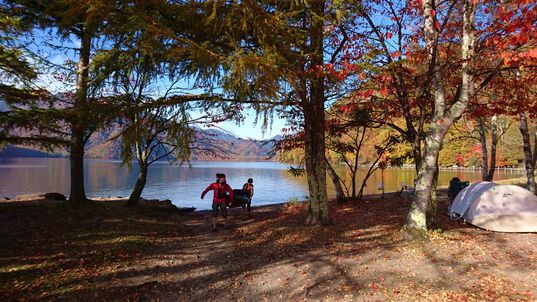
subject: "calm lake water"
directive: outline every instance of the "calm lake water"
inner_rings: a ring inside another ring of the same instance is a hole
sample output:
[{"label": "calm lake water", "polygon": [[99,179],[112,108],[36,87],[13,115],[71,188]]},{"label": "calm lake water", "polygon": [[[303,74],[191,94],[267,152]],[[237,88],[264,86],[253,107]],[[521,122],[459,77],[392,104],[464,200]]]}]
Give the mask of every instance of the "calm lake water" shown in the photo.
[{"label": "calm lake water", "polygon": [[[202,201],[200,195],[207,185],[215,180],[215,173],[225,173],[231,188],[241,188],[248,178],[253,178],[255,187],[254,205],[281,203],[293,198],[303,200],[307,195],[307,183],[305,177],[294,177],[287,171],[288,165],[276,162],[238,162],[216,161],[196,161],[191,163],[191,167],[174,165],[170,165],[166,162],[153,163],[149,168],[147,184],[141,196],[148,199],[170,199],[177,206],[193,206],[199,209],[210,209],[212,195],[208,194]],[[20,194],[54,192],[69,194],[69,160],[65,158],[0,158],[0,197],[14,197]],[[130,172],[117,161],[87,160],[85,168],[86,190],[88,197],[111,196],[128,196],[136,182],[137,166]],[[387,169],[384,173],[386,192],[399,190],[403,180],[411,186],[415,175],[414,170],[393,170]],[[463,180],[480,181],[480,172],[441,171],[439,177],[439,185],[446,185],[452,177],[457,176]],[[378,193],[377,186],[381,178],[380,170],[368,180],[366,194]],[[501,171],[495,175],[495,179],[503,179],[517,177],[521,174]],[[334,194],[331,184],[329,184],[329,196],[333,198]]]}]

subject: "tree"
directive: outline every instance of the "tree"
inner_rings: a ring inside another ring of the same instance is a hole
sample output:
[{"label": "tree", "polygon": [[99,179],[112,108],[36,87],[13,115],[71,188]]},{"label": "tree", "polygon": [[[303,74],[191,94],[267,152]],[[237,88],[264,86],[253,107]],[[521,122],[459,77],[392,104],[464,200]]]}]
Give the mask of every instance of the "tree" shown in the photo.
[{"label": "tree", "polygon": [[[376,122],[377,118],[374,118],[365,106],[360,106],[347,100],[338,102],[328,110],[327,114],[328,118],[326,139],[328,152],[334,154],[337,160],[342,162],[349,172],[349,186],[342,179],[338,177],[338,183],[340,183],[345,187],[348,197],[361,199],[362,197],[364,188],[369,177],[377,170],[379,160],[384,157],[391,147],[397,142],[397,138],[391,134],[382,133],[376,130],[383,125]],[[368,164],[369,166],[358,193],[357,176],[361,165]],[[374,154],[371,158],[367,159],[361,154],[366,152],[367,147],[372,150]]]},{"label": "tree", "polygon": [[[120,113],[117,121],[121,126],[121,133],[115,138],[121,140],[122,150],[121,155],[122,163],[131,169],[133,159],[137,160],[139,172],[135,185],[126,206],[136,206],[146,183],[149,166],[156,161],[163,159],[187,161],[190,155],[190,145],[194,131],[190,124],[189,106],[188,102],[176,104],[172,106],[158,105],[160,101],[150,97],[151,90],[158,80],[163,78],[165,70],[162,60],[162,55],[156,47],[148,48],[144,47],[138,43],[130,41],[134,43],[130,45],[120,54],[112,54],[111,57],[116,57],[123,66],[116,69],[114,84],[120,95],[116,97],[116,106]],[[149,53],[144,52],[144,49],[152,49]],[[134,37],[137,33],[131,33]],[[165,94],[162,98],[168,98]]]},{"label": "tree", "polygon": [[[505,51],[516,56],[529,53],[523,48],[528,42],[527,36],[532,30],[534,19],[527,17],[535,15],[536,7],[523,1],[512,3],[487,3],[476,24],[477,1],[463,1],[459,7],[457,2],[440,4],[435,1],[424,1],[420,4],[423,18],[423,35],[429,56],[429,68],[432,81],[431,91],[434,99],[434,111],[425,142],[423,160],[419,168],[416,198],[412,204],[405,226],[409,233],[422,232],[426,229],[427,224],[426,213],[431,209],[430,213],[434,213],[435,203],[431,201],[431,188],[434,188],[434,176],[437,172],[437,165],[438,153],[441,148],[444,136],[454,121],[461,117],[472,98],[490,83],[491,79],[497,75],[501,67],[505,65],[504,57]],[[443,69],[440,45],[442,29],[448,29],[450,24],[447,19],[442,23],[438,16],[450,16],[452,10],[460,13],[461,19],[454,18],[456,22],[451,24],[461,28],[462,32],[460,39],[460,57],[461,63],[457,71],[460,76],[454,95],[446,94],[446,87],[450,87],[450,83]],[[488,19],[484,17],[491,9],[497,13],[497,17]],[[498,31],[507,38],[498,43]],[[495,46],[495,48],[475,48],[479,46]],[[477,50],[481,51],[480,60],[475,56],[479,53]],[[481,26],[479,40],[477,26]],[[482,60],[484,55],[491,60],[487,61]],[[480,64],[489,64],[485,68]],[[477,79],[483,79],[477,84]]]},{"label": "tree", "polygon": [[537,159],[537,131],[535,131],[533,147],[532,151],[531,137],[528,125],[527,113],[521,111],[520,116],[520,123],[519,128],[523,138],[524,161],[526,170],[527,184],[528,190],[534,194],[537,194],[537,191],[535,178],[535,174]]},{"label": "tree", "polygon": [[[531,132],[531,120],[536,118],[537,106],[537,102],[535,99],[535,87],[537,87],[537,81],[532,73],[525,70],[528,63],[531,67],[532,63],[537,65],[537,54],[533,61],[515,64],[516,69],[504,76],[503,81],[504,85],[500,86],[497,92],[502,99],[507,100],[506,104],[512,109],[515,114],[518,114],[519,122],[519,129],[522,136],[525,170],[526,168],[527,187],[530,192],[537,194],[535,174],[537,159],[537,131],[532,135]],[[534,139],[532,148],[532,137],[533,135]]]},{"label": "tree", "polygon": [[[504,116],[500,116],[481,107],[481,104],[472,103],[472,109],[467,114],[463,121],[455,124],[446,137],[452,136],[451,141],[452,149],[462,151],[464,154],[458,153],[457,155],[463,157],[464,162],[464,166],[470,166],[481,165],[482,181],[492,181],[497,164],[499,145],[501,139],[507,132],[511,124],[511,119]],[[480,156],[480,163],[475,162],[476,156]],[[473,143],[478,141],[479,145]],[[490,153],[488,146],[490,143]],[[463,150],[465,146],[468,150]]]},{"label": "tree", "polygon": [[[3,98],[7,98],[11,96],[19,96],[24,95],[24,88],[31,86],[31,81],[37,77],[37,72],[24,57],[30,54],[23,52],[24,46],[18,38],[28,31],[28,24],[24,23],[21,19],[9,13],[8,8],[3,5],[0,8],[0,70],[2,82],[0,85],[0,94]],[[17,86],[16,83],[20,83],[24,86]]]},{"label": "tree", "polygon": [[[495,115],[490,118],[490,127],[487,127],[484,118],[479,117],[477,118],[478,126],[479,137],[481,145],[482,159],[481,165],[482,171],[482,181],[492,181],[494,177],[494,173],[496,166],[497,153],[497,149],[499,141],[506,131],[509,126],[504,123],[500,120],[498,116]],[[491,132],[490,133],[491,140],[490,141],[490,157],[488,156],[487,139],[487,132]],[[490,129],[489,131],[486,129]]]},{"label": "tree", "polygon": [[[362,81],[358,81],[357,91],[354,95],[358,102],[370,101],[370,109],[385,112],[384,120],[387,125],[400,132],[413,148],[413,155],[418,175],[418,193],[407,218],[406,229],[413,234],[423,233],[427,226],[427,218],[432,224],[436,214],[435,189],[438,155],[445,136],[452,123],[461,117],[472,98],[486,87],[502,68],[507,68],[504,59],[511,56],[519,60],[533,55],[528,37],[534,22],[535,7],[523,1],[508,3],[487,2],[481,5],[474,1],[421,1],[413,2],[391,1],[379,1],[372,3],[363,3],[358,12],[357,30],[349,38],[356,41],[349,50],[363,68]],[[403,118],[405,122],[403,126],[397,123],[398,118]],[[480,9],[476,23],[476,11],[479,5]],[[376,90],[378,94],[372,97]]]},{"label": "tree", "polygon": [[[196,143],[200,141],[198,127],[203,124],[212,124],[235,118],[240,120],[241,116],[235,106],[223,101],[221,96],[214,93],[186,94],[184,91],[210,87],[211,83],[206,81],[214,67],[212,61],[206,61],[201,57],[192,57],[198,47],[198,41],[214,41],[218,39],[198,28],[204,28],[199,23],[203,16],[204,10],[196,9],[197,3],[170,3],[166,1],[157,1],[128,8],[126,16],[114,32],[114,47],[95,59],[98,69],[108,71],[100,78],[102,85],[111,87],[115,94],[114,98],[117,114],[116,121],[121,125],[122,131],[116,138],[121,139],[122,148],[121,159],[130,169],[132,161],[136,159],[139,170],[137,181],[127,203],[128,206],[136,206],[146,184],[149,166],[159,160],[166,159],[170,162],[189,160],[191,148],[198,148]],[[192,112],[205,111],[202,116],[192,117]],[[111,82],[107,84],[108,74],[112,74]],[[192,80],[195,85],[189,85],[187,80]]]},{"label": "tree", "polygon": [[[24,57],[30,54],[23,52],[24,46],[18,39],[28,30],[29,25],[25,23],[19,18],[11,14],[9,14],[10,10],[2,4],[0,11],[0,95],[2,101],[15,102],[21,99],[37,99],[37,91],[31,88],[34,87],[32,82],[37,78],[37,72]],[[16,139],[9,130],[8,123],[9,112],[0,112],[0,125],[2,125],[0,132],[0,147],[9,142],[15,141]]]},{"label": "tree", "polygon": [[399,133],[410,144],[414,163],[417,169],[421,161],[423,142],[426,136],[426,124],[431,118],[430,112],[432,105],[427,93],[423,90],[431,79],[424,74],[426,69],[425,64],[426,58],[425,53],[416,43],[416,37],[411,34],[411,26],[414,15],[411,2],[387,0],[381,1],[360,3],[353,29],[349,34],[351,42],[348,46],[346,52],[350,58],[351,66],[361,70],[354,84],[355,88],[351,96],[356,103],[366,104],[371,112],[377,117],[377,123],[385,124]]},{"label": "tree", "polygon": [[242,1],[228,4],[218,1],[211,2],[215,7],[210,26],[219,26],[229,38],[228,45],[232,45],[235,51],[230,55],[224,57],[223,66],[227,72],[223,80],[223,88],[234,96],[238,102],[250,103],[260,112],[270,113],[279,108],[300,120],[304,135],[305,165],[309,190],[309,213],[305,224],[324,224],[329,222],[326,181],[325,150],[325,105],[329,98],[327,93],[336,87],[334,80],[330,80],[334,64],[338,62],[346,38],[334,44],[331,38],[342,37],[345,20],[348,16],[350,9],[345,3],[316,0],[302,2]]},{"label": "tree", "polygon": [[[26,22],[30,22],[43,29],[53,29],[64,39],[75,37],[80,43],[78,50],[78,61],[75,72],[76,76],[73,101],[68,109],[58,110],[51,108],[46,114],[54,115],[57,121],[63,119],[68,125],[57,123],[62,129],[55,131],[61,133],[60,137],[69,136],[69,142],[71,181],[69,200],[75,202],[87,200],[84,185],[84,146],[87,140],[96,127],[97,116],[91,114],[97,109],[91,104],[95,97],[89,98],[89,81],[90,59],[92,52],[92,42],[102,35],[105,28],[112,28],[114,23],[112,16],[117,15],[120,3],[105,1],[96,1],[81,3],[77,1],[63,0],[45,1],[21,0],[10,0],[6,1],[14,11],[20,12],[21,18]],[[40,120],[34,111],[24,112],[25,116],[14,116],[21,121],[13,123],[16,125],[21,123],[29,125],[28,120]],[[39,124],[32,127],[39,131],[50,126]],[[34,136],[32,141],[40,141],[39,137]],[[48,100],[54,100],[54,96],[49,96]],[[40,138],[49,141],[46,137]],[[41,109],[38,113],[44,113]],[[65,127],[69,129],[67,134]],[[21,120],[26,118],[26,122]]]},{"label": "tree", "polygon": [[522,136],[524,160],[526,171],[528,189],[535,194],[535,166],[537,159],[537,143],[532,147],[530,129],[531,119],[536,118],[537,106],[537,102],[535,99],[535,87],[537,87],[537,80],[534,75],[535,66],[537,66],[537,51],[535,51],[535,45],[532,45],[534,49],[530,48],[519,54],[515,54],[512,59],[504,63],[509,67],[502,71],[492,87],[495,98],[495,107],[500,107],[509,114],[519,119],[519,129]]},{"label": "tree", "polygon": [[[429,57],[429,66],[431,71],[432,83],[431,91],[433,95],[434,105],[433,115],[424,147],[424,153],[419,167],[416,188],[416,198],[412,203],[405,225],[410,234],[424,232],[427,227],[426,213],[436,206],[431,201],[432,190],[435,190],[435,177],[438,171],[438,156],[445,135],[455,120],[461,117],[465,110],[470,99],[475,94],[474,81],[474,73],[471,66],[475,52],[475,15],[477,7],[476,2],[467,0],[462,3],[461,11],[462,17],[462,35],[461,56],[462,64],[460,69],[461,81],[459,85],[458,93],[452,105],[448,109],[444,79],[444,72],[438,56],[440,36],[440,24],[436,16],[440,8],[435,1],[423,1],[422,5],[424,41],[425,41]],[[452,7],[451,2],[447,5]]]}]

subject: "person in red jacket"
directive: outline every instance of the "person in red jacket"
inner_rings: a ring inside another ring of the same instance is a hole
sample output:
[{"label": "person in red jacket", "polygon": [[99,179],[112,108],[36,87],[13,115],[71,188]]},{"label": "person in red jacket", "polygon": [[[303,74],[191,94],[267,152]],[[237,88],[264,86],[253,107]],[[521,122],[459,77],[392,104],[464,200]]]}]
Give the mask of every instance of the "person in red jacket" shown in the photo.
[{"label": "person in red jacket", "polygon": [[217,181],[211,184],[201,193],[201,199],[203,199],[206,193],[212,189],[214,193],[213,198],[212,208],[213,224],[212,232],[216,232],[216,226],[217,218],[219,214],[223,217],[224,221],[224,225],[227,230],[227,220],[226,222],[227,212],[226,204],[227,198],[227,193],[229,193],[230,200],[234,200],[233,191],[230,186],[226,183],[225,174],[216,173]]}]

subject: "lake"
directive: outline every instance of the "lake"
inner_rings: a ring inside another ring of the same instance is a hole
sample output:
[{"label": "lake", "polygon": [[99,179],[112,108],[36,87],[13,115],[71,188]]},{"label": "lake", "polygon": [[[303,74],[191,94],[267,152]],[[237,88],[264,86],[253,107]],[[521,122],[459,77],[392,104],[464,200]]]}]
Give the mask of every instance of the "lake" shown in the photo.
[{"label": "lake", "polygon": [[[175,205],[185,207],[195,206],[199,209],[209,209],[211,205],[212,191],[202,201],[200,195],[207,185],[214,181],[216,173],[226,173],[228,183],[233,188],[240,188],[250,177],[254,179],[255,191],[253,205],[281,203],[294,198],[302,200],[307,196],[307,183],[305,177],[293,177],[287,170],[289,165],[276,162],[263,161],[259,162],[198,161],[193,161],[190,166],[170,165],[166,162],[156,162],[149,167],[147,184],[142,195],[145,199],[170,199]],[[54,192],[59,192],[67,195],[69,191],[69,160],[65,158],[0,158],[0,197],[14,197],[20,194]],[[133,171],[129,172],[128,167],[122,167],[119,161],[85,160],[85,184],[88,197],[111,196],[128,196],[136,182],[137,166],[133,164]],[[415,176],[414,170],[386,169],[384,173],[386,192],[400,190],[402,180],[412,187]],[[457,176],[463,180],[476,181],[480,180],[480,172],[454,171],[441,171],[439,177],[439,185],[447,185],[452,177]],[[369,179],[365,194],[378,193],[377,187],[382,174],[378,171]],[[502,179],[520,177],[520,173],[497,171],[494,179]],[[329,197],[335,197],[331,183],[329,183]]]}]

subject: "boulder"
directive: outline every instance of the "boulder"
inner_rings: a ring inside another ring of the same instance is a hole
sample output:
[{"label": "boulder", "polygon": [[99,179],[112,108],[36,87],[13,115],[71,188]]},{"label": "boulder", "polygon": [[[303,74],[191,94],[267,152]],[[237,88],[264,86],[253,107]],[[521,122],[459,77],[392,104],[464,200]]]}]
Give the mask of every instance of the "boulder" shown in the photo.
[{"label": "boulder", "polygon": [[45,199],[50,200],[64,201],[67,200],[66,196],[63,194],[55,192],[52,192],[44,194]]},{"label": "boulder", "polygon": [[171,200],[167,199],[166,200],[158,201],[157,200],[157,204],[156,202],[158,208],[172,209],[176,209],[178,208],[174,205],[173,204]]},{"label": "boulder", "polygon": [[147,200],[143,198],[140,198],[139,203],[143,205],[144,205],[161,209],[170,209],[177,210],[177,206],[173,205],[172,201],[168,199],[160,201],[161,200],[155,199]]}]

